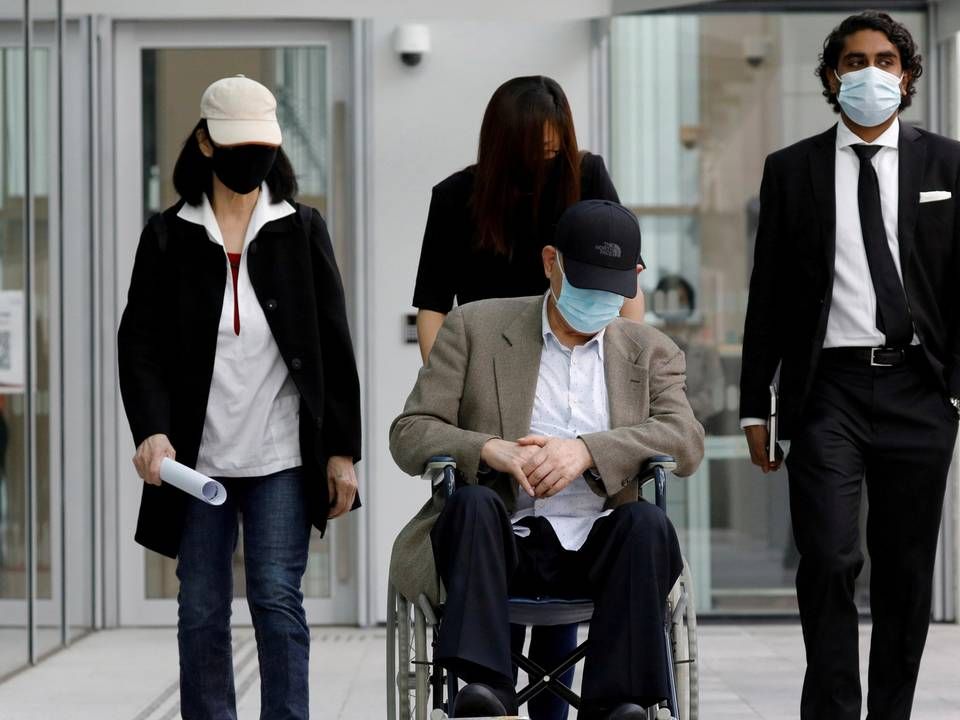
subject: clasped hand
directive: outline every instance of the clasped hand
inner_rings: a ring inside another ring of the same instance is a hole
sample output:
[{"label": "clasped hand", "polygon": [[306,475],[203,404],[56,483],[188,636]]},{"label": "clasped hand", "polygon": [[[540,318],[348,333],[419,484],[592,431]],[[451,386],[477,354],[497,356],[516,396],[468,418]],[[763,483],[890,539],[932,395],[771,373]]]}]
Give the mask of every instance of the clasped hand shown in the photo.
[{"label": "clasped hand", "polygon": [[481,451],[481,459],[489,468],[511,475],[530,497],[550,497],[560,492],[595,463],[585,442],[580,439],[565,439],[535,435],[528,435],[515,442],[494,438],[485,443]]}]

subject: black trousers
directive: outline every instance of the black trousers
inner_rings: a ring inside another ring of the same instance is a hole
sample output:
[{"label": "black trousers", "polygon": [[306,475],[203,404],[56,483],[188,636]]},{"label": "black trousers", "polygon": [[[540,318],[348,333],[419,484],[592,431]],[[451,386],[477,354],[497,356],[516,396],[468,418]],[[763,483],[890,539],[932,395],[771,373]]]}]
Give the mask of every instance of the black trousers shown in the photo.
[{"label": "black trousers", "polygon": [[957,434],[957,416],[920,353],[912,353],[907,363],[895,368],[876,368],[835,360],[825,350],[804,417],[787,458],[792,520],[800,558],[796,582],[807,660],[801,703],[801,720],[860,720],[861,696],[858,662],[858,616],[854,601],[855,580],[863,566],[858,519],[864,478],[868,499],[867,544],[871,559],[870,601],[873,626],[869,665],[868,720],[905,720],[910,717],[913,696],[930,618],[933,568],[947,475]]},{"label": "black trousers", "polygon": [[436,658],[467,682],[481,681],[493,674],[512,684],[510,629],[507,602],[509,596],[574,598],[588,597],[594,600],[595,612],[591,622],[582,689],[583,709],[603,708],[627,701],[647,706],[668,697],[668,669],[663,640],[663,617],[666,597],[682,571],[682,559],[675,531],[665,514],[651,503],[639,502],[623,506],[597,521],[580,551],[565,551],[547,521],[537,517],[523,521],[531,530],[529,537],[515,538],[502,500],[488,487],[474,485],[460,489],[449,498],[431,533],[436,564],[448,592]]}]

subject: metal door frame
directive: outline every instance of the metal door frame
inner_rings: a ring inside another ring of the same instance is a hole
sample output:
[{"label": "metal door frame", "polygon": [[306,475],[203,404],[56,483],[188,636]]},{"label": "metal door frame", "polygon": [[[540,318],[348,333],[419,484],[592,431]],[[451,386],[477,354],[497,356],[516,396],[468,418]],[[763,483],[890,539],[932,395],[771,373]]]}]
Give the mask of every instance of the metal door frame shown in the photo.
[{"label": "metal door frame", "polygon": [[[330,224],[341,222],[345,231],[356,233],[362,222],[356,216],[356,189],[364,173],[357,165],[356,54],[352,47],[358,30],[348,22],[315,20],[237,21],[104,21],[109,31],[108,66],[101,74],[101,129],[103,166],[101,250],[100,351],[103,441],[101,463],[104,504],[105,625],[173,625],[176,620],[176,600],[152,600],[144,598],[144,550],[132,541],[141,486],[130,462],[133,448],[116,385],[116,330],[125,298],[142,216],[141,176],[142,163],[141,51],[148,48],[256,48],[322,46],[329,48],[327,64],[331,102],[345,101],[352,127],[348,121],[342,151],[347,166],[341,180],[346,194],[338,217]],[[333,522],[330,530],[332,598],[304,598],[308,622],[315,624],[353,624],[365,621],[366,605],[361,591],[366,566],[361,521],[355,512],[349,519]],[[348,282],[353,292],[348,299],[356,338],[362,343],[361,300],[364,296],[362,235],[358,233],[353,257],[346,259],[351,269]],[[233,600],[234,623],[250,624],[250,616],[245,600]]]}]

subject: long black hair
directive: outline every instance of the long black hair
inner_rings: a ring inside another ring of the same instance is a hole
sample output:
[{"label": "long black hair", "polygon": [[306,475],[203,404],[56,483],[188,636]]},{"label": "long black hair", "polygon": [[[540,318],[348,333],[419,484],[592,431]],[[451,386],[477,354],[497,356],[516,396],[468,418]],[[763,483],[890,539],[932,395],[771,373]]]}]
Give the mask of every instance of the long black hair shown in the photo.
[{"label": "long black hair", "polygon": [[847,18],[836,27],[825,40],[816,73],[820,79],[824,89],[822,94],[833,107],[835,112],[840,112],[839,102],[830,85],[830,76],[837,70],[846,39],[857,32],[864,30],[874,30],[884,33],[899,52],[902,70],[909,76],[906,93],[902,98],[899,110],[902,111],[911,105],[912,98],[916,91],[915,82],[923,74],[922,59],[912,35],[904,25],[896,21],[888,14],[876,11],[866,11]]},{"label": "long black hair", "polygon": [[[558,200],[562,210],[580,200],[580,161],[572,114],[567,98],[557,82],[545,76],[526,76],[511,79],[498,88],[487,105],[481,126],[473,192],[470,205],[477,227],[476,244],[478,248],[508,255],[511,249],[505,230],[506,218],[521,196],[532,194],[532,210],[535,221],[541,209],[542,192],[547,182],[547,170],[551,163],[556,163]],[[555,161],[544,158],[544,127],[551,127],[561,141]]]},{"label": "long black hair", "polygon": [[[203,130],[209,137],[207,121],[202,119],[186,139],[176,162],[173,175],[173,184],[178,194],[189,204],[194,206],[201,204],[203,195],[212,196],[214,171],[211,159],[206,157],[201,150],[197,135],[199,130]],[[293,201],[298,192],[298,185],[295,173],[291,163],[281,146],[278,150],[275,162],[265,180],[270,192],[272,202]]]}]

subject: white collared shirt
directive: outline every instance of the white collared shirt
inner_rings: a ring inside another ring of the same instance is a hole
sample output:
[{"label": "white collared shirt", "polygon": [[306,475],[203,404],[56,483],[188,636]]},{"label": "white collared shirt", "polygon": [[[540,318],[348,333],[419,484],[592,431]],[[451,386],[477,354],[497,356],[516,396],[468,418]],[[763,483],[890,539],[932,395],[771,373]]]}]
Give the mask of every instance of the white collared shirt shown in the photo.
[{"label": "white collared shirt", "polygon": [[[551,329],[547,312],[549,297],[549,290],[543,302],[542,323],[543,346],[530,428],[531,434],[570,439],[589,433],[610,430],[609,405],[604,367],[603,329],[585,344],[569,348],[563,346]],[[605,498],[593,492],[581,476],[553,497],[534,499],[521,490],[512,522],[531,516],[547,518],[564,548],[577,551],[584,543],[596,519],[610,512],[603,510]],[[518,535],[529,534],[528,528],[514,527]]]},{"label": "white collared shirt", "polygon": [[[871,160],[878,177],[883,221],[888,244],[898,275],[902,281],[898,234],[899,162],[898,148],[900,127],[899,118],[872,143],[867,143],[850,130],[842,120],[837,125],[835,163],[835,208],[836,212],[834,274],[831,304],[823,347],[872,347],[885,345],[885,335],[876,328],[876,295],[867,259],[860,221],[858,188],[860,165],[852,146],[858,144],[881,145],[880,149]],[[766,419],[747,417],[741,419],[741,427],[766,424]]]},{"label": "white collared shirt", "polygon": [[[277,346],[251,283],[247,269],[248,247],[266,224],[295,213],[294,208],[287,202],[271,203],[269,188],[263,183],[244,238],[236,291],[241,330],[238,336],[234,328],[234,296],[233,277],[225,247],[224,252],[225,288],[218,333],[216,354],[196,470],[209,476],[228,477],[257,477],[299,466],[301,462],[299,439],[299,395]],[[184,205],[177,215],[183,219],[204,227],[209,241],[224,247],[221,231],[208,198],[204,195],[201,206]]]},{"label": "white collared shirt", "polygon": [[886,336],[876,328],[876,295],[867,259],[861,227],[858,196],[860,164],[852,146],[859,144],[880,145],[880,149],[871,160],[878,178],[883,222],[889,248],[902,283],[898,233],[899,161],[898,147],[900,124],[898,118],[874,143],[865,143],[841,121],[837,124],[835,166],[835,192],[836,214],[834,276],[831,304],[823,347],[884,346]]}]

